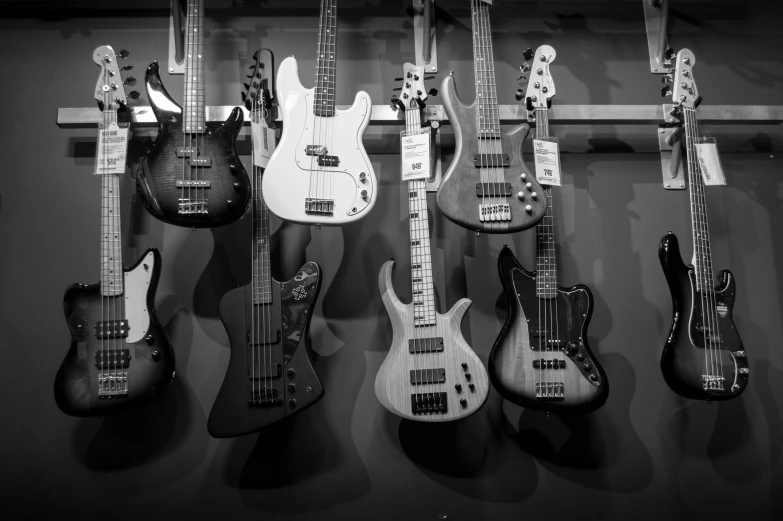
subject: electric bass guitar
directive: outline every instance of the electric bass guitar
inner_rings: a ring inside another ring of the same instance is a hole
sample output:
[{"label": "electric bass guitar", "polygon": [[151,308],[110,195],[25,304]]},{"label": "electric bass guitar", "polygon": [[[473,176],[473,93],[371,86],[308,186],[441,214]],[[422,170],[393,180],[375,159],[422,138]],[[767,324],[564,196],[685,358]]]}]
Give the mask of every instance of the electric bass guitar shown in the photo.
[{"label": "electric bass guitar", "polygon": [[[161,257],[157,250],[150,248],[132,268],[123,268],[120,208],[119,173],[109,173],[125,169],[125,138],[116,136],[123,132],[118,123],[117,111],[125,108],[126,98],[115,53],[111,46],[100,46],[93,52],[93,60],[103,69],[96,84],[95,97],[103,113],[98,142],[98,157],[104,160],[95,173],[101,176],[102,191],[101,242],[101,283],[92,285],[74,284],[67,288],[64,299],[64,311],[71,334],[71,346],[57,373],[54,386],[55,402],[64,413],[74,416],[100,416],[125,410],[157,397],[166,389],[174,375],[174,354],[165,331],[156,318],[154,307],[155,293],[161,269]],[[120,147],[119,154],[109,154],[113,147]]]},{"label": "electric bass guitar", "polygon": [[541,187],[534,178],[522,179],[527,172],[522,159],[522,147],[529,132],[528,124],[518,125],[508,133],[501,130],[498,106],[488,4],[492,0],[471,0],[472,14],[476,99],[472,105],[466,106],[458,97],[453,76],[447,76],[442,83],[443,104],[449,120],[453,127],[456,141],[455,155],[443,179],[437,194],[437,201],[441,211],[448,219],[465,228],[479,232],[496,233],[510,233],[530,228],[543,218],[546,208],[545,200],[531,198],[532,191],[541,193]]},{"label": "electric bass guitar", "polygon": [[[252,280],[248,285],[229,291],[220,302],[219,313],[228,333],[231,349],[231,357],[225,378],[209,416],[207,428],[210,434],[217,438],[237,436],[253,432],[299,412],[323,396],[323,388],[313,367],[309,350],[309,326],[320,285],[320,267],[313,261],[302,266],[292,280],[281,283],[271,277],[269,213],[261,193],[262,157],[253,147],[253,188],[255,195],[252,202],[253,229],[252,246]],[[265,133],[271,121],[269,109],[271,105],[270,79],[267,74],[271,67],[261,67],[261,50],[254,55],[257,64],[244,96],[250,110],[253,133]],[[254,141],[264,138],[263,134],[253,136]]]},{"label": "electric bass guitar", "polygon": [[696,109],[701,100],[693,74],[695,58],[690,50],[684,49],[677,53],[672,91],[674,105],[673,114],[684,122],[691,215],[693,250],[692,264],[687,266],[682,261],[677,237],[670,232],[662,238],[659,247],[659,258],[672,295],[673,311],[673,323],[662,354],[661,367],[664,378],[670,388],[683,397],[704,400],[724,400],[740,395],[747,386],[749,369],[745,350],[732,317],[736,291],[735,279],[729,270],[721,271],[714,283],[707,215],[705,185],[699,170],[699,159],[696,147],[702,137]]},{"label": "electric bass guitar", "polygon": [[[397,297],[392,284],[393,261],[386,262],[379,272],[379,285],[384,305],[390,317],[393,330],[392,345],[375,379],[375,392],[378,399],[389,411],[401,417],[424,422],[441,422],[465,417],[477,411],[486,401],[488,394],[488,379],[483,365],[462,336],[460,328],[462,320],[472,301],[463,297],[445,316],[437,313],[432,275],[426,183],[425,179],[408,180],[412,292],[412,302],[404,305]],[[398,106],[405,111],[406,121],[405,137],[418,135],[425,131],[422,127],[420,114],[428,95],[423,84],[424,69],[408,63],[404,65],[403,86]]]},{"label": "electric bass guitar", "polygon": [[[545,201],[546,215],[536,227],[537,247],[535,273],[525,270],[508,247],[504,247],[499,255],[498,268],[510,312],[490,354],[489,363],[490,380],[501,395],[510,401],[523,407],[559,413],[592,411],[604,404],[608,395],[608,382],[603,370],[588,346],[587,331],[593,308],[593,298],[590,289],[583,285],[568,288],[558,285],[552,187],[543,183],[541,192],[532,192],[529,197]],[[557,56],[553,47],[545,45],[536,50],[526,97],[527,108],[535,122],[535,140],[549,140],[548,111],[556,89],[548,67]]]},{"label": "electric bass guitar", "polygon": [[357,93],[353,106],[347,110],[335,110],[337,13],[336,0],[321,0],[320,24],[314,89],[305,89],[299,79],[297,62],[294,57],[285,58],[280,67],[277,78],[279,104],[282,112],[283,128],[281,139],[268,165],[262,182],[264,197],[271,211],[282,219],[304,224],[339,225],[357,220],[367,215],[376,202],[378,186],[372,165],[365,151],[362,139],[370,120],[372,107],[369,95],[364,92]]},{"label": "electric bass guitar", "polygon": [[228,119],[222,124],[207,123],[205,112],[205,54],[203,40],[203,0],[188,0],[188,13],[185,31],[185,55],[184,108],[177,104],[164,88],[160,77],[158,62],[153,62],[147,69],[145,79],[148,97],[159,127],[157,140],[142,161],[136,177],[139,197],[145,208],[157,219],[173,225],[197,228],[222,226],[237,220],[246,212],[250,199],[250,180],[235,150],[236,138],[243,125],[244,115],[239,106],[233,109]]}]

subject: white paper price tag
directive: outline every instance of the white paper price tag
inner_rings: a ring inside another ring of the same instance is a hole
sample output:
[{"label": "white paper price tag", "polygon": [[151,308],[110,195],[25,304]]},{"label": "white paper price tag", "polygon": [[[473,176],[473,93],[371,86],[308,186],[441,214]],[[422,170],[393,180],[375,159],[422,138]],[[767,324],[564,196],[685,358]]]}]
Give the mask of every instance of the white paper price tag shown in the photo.
[{"label": "white paper price tag", "polygon": [[725,177],[719,157],[716,140],[713,138],[703,138],[695,144],[700,169],[703,181],[705,185],[714,186],[725,186],[726,182]]},{"label": "white paper price tag", "polygon": [[124,174],[126,170],[126,166],[128,135],[128,128],[120,128],[117,123],[113,122],[105,129],[99,130],[95,175],[120,174]]},{"label": "white paper price tag", "polygon": [[403,182],[416,179],[428,179],[430,175],[430,135],[429,128],[426,128],[424,132],[420,134],[406,135],[404,131],[401,135],[402,178]]},{"label": "white paper price tag", "polygon": [[261,119],[257,122],[252,120],[256,118],[251,118],[251,132],[253,144],[253,165],[264,168],[265,169],[275,149],[275,130],[268,127],[265,120]]},{"label": "white paper price tag", "polygon": [[535,169],[536,177],[540,184],[556,186],[561,186],[561,175],[559,153],[559,146],[557,138],[548,138],[548,140],[535,139],[533,142],[534,147]]}]

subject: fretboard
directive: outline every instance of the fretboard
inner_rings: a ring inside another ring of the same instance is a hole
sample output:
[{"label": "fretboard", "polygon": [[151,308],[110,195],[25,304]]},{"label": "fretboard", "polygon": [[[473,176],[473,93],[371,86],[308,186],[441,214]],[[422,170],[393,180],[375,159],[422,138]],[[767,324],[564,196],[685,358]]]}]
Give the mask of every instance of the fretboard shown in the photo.
[{"label": "fretboard", "polygon": [[335,115],[336,58],[336,43],[337,11],[336,0],[322,0],[320,18],[316,75],[315,82],[314,115],[324,117],[331,117]]},{"label": "fretboard", "polygon": [[483,0],[471,0],[472,10],[474,69],[476,89],[476,123],[479,139],[486,138],[500,139],[500,127],[491,32],[489,12],[489,7]]},{"label": "fretboard", "polygon": [[[414,327],[436,326],[436,313],[430,245],[426,181],[422,179],[408,181],[409,220],[410,232],[411,260],[412,297],[414,309]],[[406,111],[406,130],[405,135],[412,135],[421,133],[420,111],[416,103],[412,102],[413,107]]]},{"label": "fretboard", "polygon": [[695,144],[700,135],[699,126],[695,109],[691,107],[682,107],[685,118],[686,142],[692,227],[692,235],[694,247],[694,266],[697,282],[697,291],[713,291],[713,274],[705,194]]},{"label": "fretboard", "polygon": [[[536,284],[536,293],[539,298],[553,298],[557,296],[557,266],[555,233],[552,206],[552,193],[550,185],[542,185],[542,189],[547,200],[547,208],[544,217],[536,227],[537,247],[536,261],[537,265]],[[548,138],[548,108],[535,108],[536,122],[535,139]]]},{"label": "fretboard", "polygon": [[203,34],[203,0],[188,0],[185,37],[185,73],[184,96],[184,130],[189,133],[200,133],[205,131],[205,86],[204,82],[205,76]]},{"label": "fretboard", "polygon": [[[122,295],[123,291],[122,242],[119,190],[119,174],[101,174],[101,181],[102,186],[101,209],[101,293],[104,296]],[[106,129],[112,123],[117,123],[117,110],[103,110],[103,123]],[[98,146],[106,146],[99,139]]]},{"label": "fretboard", "polygon": [[262,195],[261,184],[262,168],[253,166],[253,175],[254,196],[253,203],[253,273],[252,277],[253,297],[254,304],[268,304],[272,302],[272,284],[270,257],[270,245],[269,212]]}]

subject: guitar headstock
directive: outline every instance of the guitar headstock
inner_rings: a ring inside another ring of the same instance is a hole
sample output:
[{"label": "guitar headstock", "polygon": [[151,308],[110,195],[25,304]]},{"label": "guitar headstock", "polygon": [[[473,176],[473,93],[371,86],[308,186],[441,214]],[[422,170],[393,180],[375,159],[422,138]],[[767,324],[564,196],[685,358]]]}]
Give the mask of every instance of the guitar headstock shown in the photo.
[{"label": "guitar headstock", "polygon": [[253,54],[254,64],[250,66],[252,73],[246,76],[249,81],[244,84],[244,90],[241,95],[244,103],[254,121],[265,120],[268,126],[273,127],[271,111],[275,91],[274,84],[274,59],[272,53],[269,49],[259,49]]},{"label": "guitar headstock", "polygon": [[692,68],[695,63],[695,57],[691,51],[687,49],[683,49],[677,53],[672,88],[673,104],[688,108],[696,108],[701,101],[695,80],[692,73]]},{"label": "guitar headstock", "polygon": [[[96,48],[93,54],[94,62],[102,68],[96,84],[94,96],[99,105],[100,110],[120,110],[126,106],[128,97],[138,99],[138,94],[135,90],[126,95],[124,85],[134,85],[136,81],[132,76],[122,80],[121,71],[130,70],[133,66],[119,66],[118,58],[111,46],[105,45]],[[125,49],[119,52],[120,58],[125,59],[130,54]]]},{"label": "guitar headstock", "polygon": [[403,66],[403,77],[395,79],[402,82],[401,86],[394,91],[400,91],[400,96],[392,95],[391,102],[393,108],[405,111],[412,108],[423,109],[426,105],[426,101],[429,95],[435,96],[438,92],[437,89],[426,90],[424,81],[433,77],[425,77],[424,66],[417,66],[407,62]]},{"label": "guitar headstock", "polygon": [[543,45],[538,47],[530,64],[522,67],[523,72],[530,72],[530,76],[527,87],[525,98],[528,111],[532,111],[538,108],[551,108],[551,100],[555,94],[555,85],[549,69],[550,64],[556,59],[556,53],[554,48],[548,45]]}]

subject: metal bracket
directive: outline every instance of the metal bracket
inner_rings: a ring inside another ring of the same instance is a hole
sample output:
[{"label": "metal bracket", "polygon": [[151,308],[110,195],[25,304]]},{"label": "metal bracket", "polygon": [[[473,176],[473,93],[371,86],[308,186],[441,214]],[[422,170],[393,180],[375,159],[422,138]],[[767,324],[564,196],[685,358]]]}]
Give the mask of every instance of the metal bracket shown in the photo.
[{"label": "metal bracket", "polygon": [[427,192],[437,192],[442,180],[442,153],[441,142],[440,121],[431,121],[431,127],[432,131],[431,134],[432,138],[431,145],[431,156],[434,161],[433,164],[434,165],[431,177],[425,181]]},{"label": "metal bracket", "polygon": [[432,14],[435,8],[434,4],[435,0],[413,0],[414,24],[415,54],[417,66],[424,66],[427,73],[438,73],[437,41],[436,34],[436,29],[432,21]]},{"label": "metal bracket", "polygon": [[645,22],[650,60],[651,72],[659,74],[665,74],[671,71],[673,67],[670,58],[668,38],[668,22],[669,0],[642,0],[644,9]]},{"label": "metal bracket", "polygon": [[184,6],[185,0],[171,0],[169,36],[169,41],[168,70],[169,74],[184,74],[185,70],[184,47],[184,40],[186,16]]},{"label": "metal bracket", "polygon": [[681,140],[684,129],[681,125],[676,127],[662,128],[658,128],[658,138],[660,150],[663,185],[666,190],[681,190],[685,189],[685,171],[681,156],[682,145]]}]

